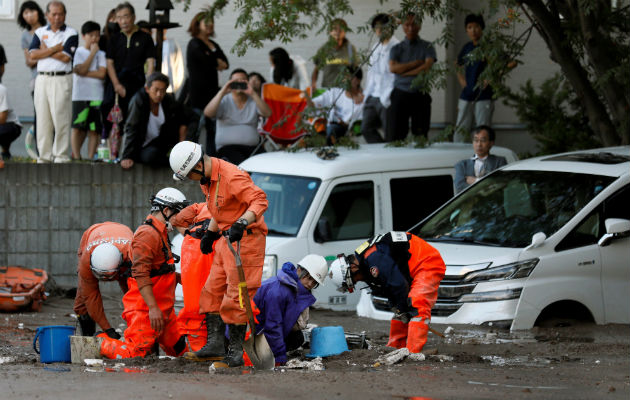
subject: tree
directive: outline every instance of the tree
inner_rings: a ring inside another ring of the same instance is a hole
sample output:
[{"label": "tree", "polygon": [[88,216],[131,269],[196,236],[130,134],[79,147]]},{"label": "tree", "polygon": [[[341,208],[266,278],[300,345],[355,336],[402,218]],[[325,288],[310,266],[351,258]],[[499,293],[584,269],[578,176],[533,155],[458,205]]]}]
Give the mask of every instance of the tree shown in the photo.
[{"label": "tree", "polygon": [[[507,60],[519,60],[534,28],[547,44],[550,58],[558,64],[584,115],[597,141],[604,145],[630,144],[630,6],[617,6],[623,1],[605,0],[485,0],[478,2],[478,9],[466,10],[458,0],[410,0],[394,1],[380,0],[383,8],[394,7],[402,13],[412,12],[422,19],[444,24],[442,34],[435,41],[436,45],[453,46],[454,42],[452,22],[456,15],[472,12],[483,12],[486,19],[493,22],[486,26],[481,44],[472,57],[488,60],[488,66],[481,77],[495,87],[499,96],[513,92],[505,83],[510,70],[506,65]],[[333,19],[353,12],[348,0],[234,0],[233,5],[238,13],[236,28],[244,29],[233,50],[242,56],[249,47],[262,47],[266,41],[277,40],[284,42],[306,39],[311,30],[324,31]],[[446,77],[453,72],[453,60],[439,61],[428,73],[422,74],[416,79],[428,90],[446,87]],[[219,16],[228,4],[228,0],[217,0],[206,10],[209,17]],[[359,32],[368,32],[367,25],[357,28]],[[188,6],[191,0],[175,0]]]}]

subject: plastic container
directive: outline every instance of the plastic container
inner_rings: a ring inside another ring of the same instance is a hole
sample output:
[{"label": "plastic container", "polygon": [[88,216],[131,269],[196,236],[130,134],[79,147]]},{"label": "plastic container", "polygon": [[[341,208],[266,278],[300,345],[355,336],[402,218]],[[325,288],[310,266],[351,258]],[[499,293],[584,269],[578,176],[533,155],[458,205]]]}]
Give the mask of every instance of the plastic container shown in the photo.
[{"label": "plastic container", "polygon": [[104,162],[110,162],[110,150],[107,144],[107,143],[106,139],[101,139],[99,146],[97,148],[97,158],[103,161]]},{"label": "plastic container", "polygon": [[[69,326],[45,326],[38,327],[33,342],[33,348],[40,356],[41,363],[51,363],[58,362],[71,363],[71,353],[70,338],[75,332],[75,327]],[[39,338],[39,350],[37,347],[37,342]]]},{"label": "plastic container", "polygon": [[317,327],[312,329],[310,341],[311,352],[305,356],[311,358],[321,357],[325,357],[337,355],[349,350],[347,344],[343,327],[339,326],[330,326],[328,327]]}]

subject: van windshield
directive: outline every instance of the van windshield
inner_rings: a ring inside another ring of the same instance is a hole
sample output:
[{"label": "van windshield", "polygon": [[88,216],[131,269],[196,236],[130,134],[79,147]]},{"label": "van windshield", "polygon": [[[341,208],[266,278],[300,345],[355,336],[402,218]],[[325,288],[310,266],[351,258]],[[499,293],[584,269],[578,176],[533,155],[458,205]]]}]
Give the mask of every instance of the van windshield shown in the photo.
[{"label": "van windshield", "polygon": [[412,231],[426,240],[455,242],[508,247],[524,247],[530,244],[534,233],[542,232],[548,237],[555,233],[600,192],[615,179],[610,177],[586,174],[542,171],[497,171],[473,186]]},{"label": "van windshield", "polygon": [[264,214],[264,218],[269,231],[269,235],[290,236],[296,236],[314,197],[322,181],[315,178],[252,172],[251,177],[254,183],[266,193],[268,201],[268,209]]}]

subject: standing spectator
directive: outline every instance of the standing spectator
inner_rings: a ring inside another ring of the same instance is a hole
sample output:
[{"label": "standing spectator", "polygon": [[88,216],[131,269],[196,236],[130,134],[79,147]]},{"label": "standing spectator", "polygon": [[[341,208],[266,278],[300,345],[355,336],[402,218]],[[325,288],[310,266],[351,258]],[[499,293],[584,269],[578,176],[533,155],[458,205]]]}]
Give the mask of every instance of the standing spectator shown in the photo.
[{"label": "standing spectator", "polygon": [[390,71],[395,74],[394,88],[391,94],[391,104],[388,114],[387,141],[402,140],[407,136],[409,128],[409,121],[411,117],[411,130],[413,135],[427,137],[430,125],[431,109],[431,95],[421,92],[426,88],[420,87],[412,87],[412,82],[417,75],[429,70],[437,59],[435,49],[431,43],[420,38],[418,34],[422,26],[414,13],[407,13],[403,23],[403,30],[406,36],[403,41],[392,47],[390,54]]},{"label": "standing spectator", "polygon": [[259,73],[254,71],[253,71],[248,74],[248,81],[254,91],[260,96],[262,96],[262,87],[266,82],[265,78]]},{"label": "standing spectator", "polygon": [[72,154],[74,158],[81,159],[81,148],[87,133],[88,137],[88,159],[92,161],[97,148],[99,136],[102,129],[102,123],[100,106],[102,102],[104,86],[104,79],[106,75],[106,64],[105,53],[99,48],[98,44],[100,37],[100,25],[92,21],[85,22],[81,29],[84,45],[76,50],[73,63],[74,67],[72,98],[72,134],[71,138]]},{"label": "standing spectator", "polygon": [[[20,7],[17,19],[19,26],[24,30],[21,37],[21,47],[23,51],[26,65],[31,71],[31,79],[29,83],[29,88],[32,99],[34,96],[35,80],[37,76],[37,61],[31,59],[29,51],[30,44],[32,43],[36,28],[37,29],[46,24],[45,16],[43,11],[37,3],[33,1],[25,1]],[[36,114],[34,110],[33,132],[33,136],[36,136]],[[28,137],[28,139],[35,139],[32,137]]]},{"label": "standing spectator", "polygon": [[365,139],[369,143],[377,143],[384,141],[378,131],[379,125],[386,132],[387,111],[390,105],[390,95],[393,89],[394,75],[389,68],[389,55],[392,47],[400,42],[393,34],[393,29],[389,16],[385,14],[377,14],[372,20],[371,24],[375,35],[379,39],[372,49],[369,61],[369,65],[364,93],[366,99],[364,107],[361,128],[361,132]]},{"label": "standing spectator", "polygon": [[62,1],[50,1],[46,8],[46,16],[50,25],[40,27],[36,31],[29,49],[31,59],[37,60],[37,67],[38,75],[36,79],[34,98],[36,112],[38,116],[37,123],[37,145],[39,154],[38,163],[63,163],[69,161],[68,153],[71,115],[71,111],[72,65],[72,58],[78,45],[78,34],[76,30],[65,25],[66,9]]},{"label": "standing spectator", "polygon": [[113,7],[108,13],[103,30],[98,43],[101,50],[106,51],[108,47],[109,40],[115,35],[120,32],[120,28],[116,20],[116,11]]},{"label": "standing spectator", "polygon": [[488,126],[483,125],[474,129],[473,134],[473,148],[475,153],[472,158],[459,161],[455,166],[455,186],[456,192],[460,192],[480,179],[487,174],[507,164],[505,157],[492,155],[489,152],[494,144],[496,135],[494,130]]},{"label": "standing spectator", "polygon": [[[229,67],[227,58],[218,44],[210,38],[215,36],[214,23],[211,19],[205,19],[205,12],[199,12],[193,18],[188,29],[192,39],[188,42],[186,58],[189,78],[190,100],[191,107],[201,116],[202,111],[219,90],[219,83],[218,72],[225,70]],[[206,141],[205,153],[211,156],[216,156],[215,138],[216,134],[216,122],[209,117],[205,117]]]},{"label": "standing spectator", "polygon": [[312,100],[306,96],[309,105],[318,108],[329,109],[327,120],[326,134],[328,144],[334,144],[338,138],[345,135],[348,130],[352,128],[354,122],[360,120],[363,113],[364,100],[365,98],[361,87],[362,73],[361,68],[351,67],[346,67],[346,73],[350,80],[350,89],[335,88],[331,88]]},{"label": "standing spectator", "polygon": [[[20,136],[22,127],[10,105],[8,98],[7,88],[0,83],[0,164],[0,168],[4,168],[4,160],[11,159],[10,144]],[[0,80],[2,76],[0,73]]]},{"label": "standing spectator", "polygon": [[237,165],[249,157],[255,149],[260,140],[257,128],[259,116],[266,117],[271,116],[271,109],[252,88],[247,79],[249,75],[241,68],[232,71],[230,79],[208,104],[204,111],[205,117],[216,118],[217,126],[216,143],[218,158],[224,158]]},{"label": "standing spectator", "polygon": [[[123,120],[119,123],[122,132],[128,112],[128,105],[132,96],[145,85],[145,61],[148,65],[146,74],[150,76],[154,72],[156,52],[153,40],[149,34],[141,31],[135,23],[135,10],[129,2],[123,2],[116,7],[116,20],[122,31],[110,38],[106,54],[107,64],[107,72],[111,82],[106,85],[102,106],[105,116],[115,104],[116,93],[123,116]],[[112,128],[108,121],[104,121],[108,132]]]},{"label": "standing spectator", "polygon": [[154,72],[147,79],[146,86],[138,91],[132,98],[129,104],[129,115],[125,126],[123,142],[121,153],[121,167],[127,169],[132,167],[137,162],[157,167],[167,165],[167,151],[180,141],[184,140],[186,136],[186,123],[183,119],[181,109],[172,94],[166,92],[169,85],[169,78],[160,72]]},{"label": "standing spectator", "polygon": [[457,64],[458,68],[457,73],[458,81],[463,88],[458,103],[458,111],[454,141],[463,142],[466,135],[473,126],[490,125],[492,116],[493,108],[492,100],[493,92],[492,88],[484,82],[479,86],[479,76],[486,67],[486,62],[482,60],[474,61],[470,59],[470,54],[479,44],[485,24],[483,16],[474,14],[468,14],[465,19],[465,31],[471,41],[465,44],[458,55]]},{"label": "standing spectator", "polygon": [[311,77],[311,86],[313,94],[317,86],[317,82],[319,70],[322,69],[323,74],[321,87],[325,88],[338,86],[337,84],[339,75],[343,74],[344,67],[358,65],[358,56],[355,47],[350,43],[346,37],[347,23],[342,19],[339,18],[332,21],[329,40],[318,51],[315,57],[316,64]]},{"label": "standing spectator", "polygon": [[289,56],[285,49],[278,47],[269,52],[271,66],[270,73],[271,79],[274,83],[302,90],[306,90],[309,84],[305,60],[299,56]]}]

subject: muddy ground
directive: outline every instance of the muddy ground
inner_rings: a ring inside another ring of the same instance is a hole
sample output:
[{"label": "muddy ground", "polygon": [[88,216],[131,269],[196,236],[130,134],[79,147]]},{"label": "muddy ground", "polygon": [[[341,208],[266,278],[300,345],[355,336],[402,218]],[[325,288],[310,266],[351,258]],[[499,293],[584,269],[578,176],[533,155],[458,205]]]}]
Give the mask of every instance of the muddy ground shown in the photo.
[{"label": "muddy ground", "polygon": [[[405,360],[397,364],[373,366],[378,357],[392,350],[385,347],[389,323],[357,317],[353,314],[316,310],[311,313],[311,322],[321,326],[342,325],[346,331],[355,332],[365,331],[372,345],[370,349],[359,349],[323,360],[324,371],[293,370],[285,368],[274,371],[260,372],[247,368],[209,374],[209,363],[194,363],[179,359],[156,358],[127,360],[123,365],[109,360],[103,368],[69,364],[42,364],[31,346],[36,327],[48,325],[74,325],[71,299],[58,296],[48,299],[40,313],[0,314],[0,399],[171,399],[293,399],[409,399],[413,398],[464,399],[508,398],[513,399],[551,398],[556,399],[630,399],[630,327],[626,325],[593,326],[587,324],[567,327],[540,328],[512,334],[508,331],[457,325],[445,339],[430,334],[424,361]],[[123,322],[120,316],[123,307],[118,299],[110,297],[104,301],[110,320],[115,326]],[[437,330],[444,331],[448,326],[433,325]]]}]

